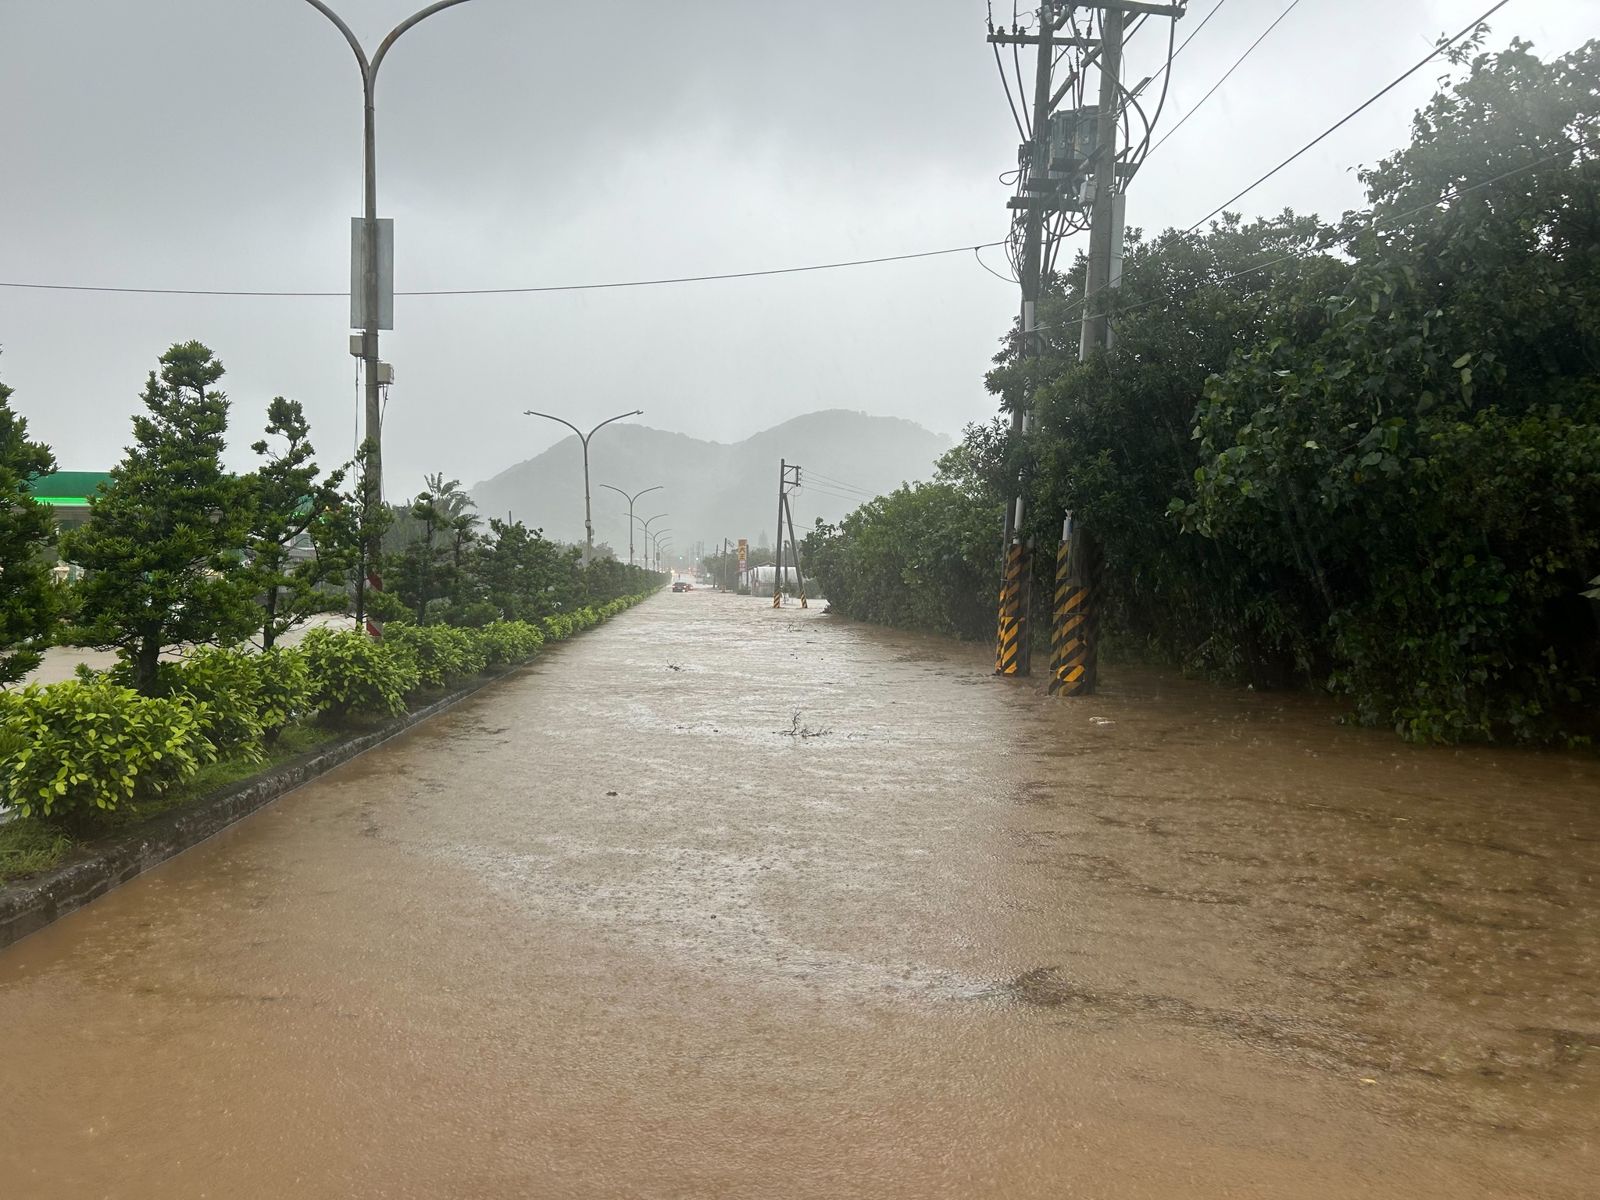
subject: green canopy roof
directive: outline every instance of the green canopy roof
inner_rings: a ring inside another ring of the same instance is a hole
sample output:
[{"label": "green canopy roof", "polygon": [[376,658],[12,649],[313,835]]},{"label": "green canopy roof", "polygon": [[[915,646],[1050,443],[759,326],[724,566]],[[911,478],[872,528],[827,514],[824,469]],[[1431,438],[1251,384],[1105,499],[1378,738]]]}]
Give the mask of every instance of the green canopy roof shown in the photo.
[{"label": "green canopy roof", "polygon": [[37,502],[57,507],[87,507],[91,498],[102,484],[109,483],[111,476],[106,472],[81,472],[67,471],[41,476],[30,481],[29,486],[30,493]]}]

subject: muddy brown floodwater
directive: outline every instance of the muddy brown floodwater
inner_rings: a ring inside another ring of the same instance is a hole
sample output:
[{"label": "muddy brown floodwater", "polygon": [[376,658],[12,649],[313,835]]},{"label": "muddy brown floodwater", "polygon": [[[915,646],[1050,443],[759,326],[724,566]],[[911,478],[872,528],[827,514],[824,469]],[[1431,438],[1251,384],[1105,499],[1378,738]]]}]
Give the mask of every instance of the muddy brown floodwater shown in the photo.
[{"label": "muddy brown floodwater", "polygon": [[1409,748],[1386,735],[1337,727],[1325,705],[1112,671],[1098,699],[1059,703],[989,676],[985,652],[715,593],[666,594],[544,657],[535,666],[0,954],[0,1194],[8,1198],[365,1197],[1384,1197],[1595,1197],[1600,1160],[1600,765],[1592,757]]}]

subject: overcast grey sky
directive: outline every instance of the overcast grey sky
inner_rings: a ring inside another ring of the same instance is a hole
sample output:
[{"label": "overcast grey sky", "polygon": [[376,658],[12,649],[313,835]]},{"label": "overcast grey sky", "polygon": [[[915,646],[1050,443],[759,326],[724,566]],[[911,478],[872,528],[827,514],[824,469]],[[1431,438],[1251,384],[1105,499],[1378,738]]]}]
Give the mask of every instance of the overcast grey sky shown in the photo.
[{"label": "overcast grey sky", "polygon": [[[406,33],[385,62],[378,89],[379,213],[395,219],[398,289],[532,286],[733,271],[970,245],[1004,236],[1007,190],[995,177],[1015,163],[1016,137],[985,38],[984,0],[687,0],[597,5],[471,0]],[[348,285],[348,219],[360,211],[360,86],[353,58],[335,28],[302,0],[0,0],[0,280],[145,287],[338,290]],[[656,427],[729,442],[811,409],[839,406],[912,419],[947,435],[994,412],[981,375],[1016,306],[1016,290],[963,255],[797,276],[601,292],[397,299],[397,328],[382,344],[396,372],[386,427],[389,493],[411,493],[434,468],[473,484],[555,442],[565,430],[518,414],[532,405],[588,422],[634,406]],[[325,462],[349,456],[358,406],[345,299],[148,297],[0,289],[0,378],[66,469],[103,469],[120,457],[145,374],[170,342],[198,337],[222,357],[234,406],[233,462],[242,468],[273,394],[304,401]],[[1487,0],[1304,0],[1227,83],[1150,161],[1129,195],[1129,222],[1150,229],[1192,222],[1339,117],[1489,5]],[[1238,205],[1244,212],[1341,211],[1362,201],[1352,169],[1397,147],[1439,72],[1431,66]],[[1184,115],[1289,0],[1229,0],[1177,62],[1163,127]],[[1513,0],[1494,20],[1493,46],[1520,34],[1552,56],[1595,34],[1600,0]],[[334,0],[370,47],[422,0]],[[1152,73],[1166,47],[1152,22],[1130,45],[1129,79]],[[1193,0],[1179,39],[1215,2]]]}]

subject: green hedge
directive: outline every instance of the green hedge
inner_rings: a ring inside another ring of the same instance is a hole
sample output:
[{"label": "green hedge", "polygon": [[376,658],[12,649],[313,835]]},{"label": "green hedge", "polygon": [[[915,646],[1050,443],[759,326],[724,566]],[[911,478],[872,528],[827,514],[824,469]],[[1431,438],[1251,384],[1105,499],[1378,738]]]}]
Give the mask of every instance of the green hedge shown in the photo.
[{"label": "green hedge", "polygon": [[418,686],[420,675],[413,657],[371,640],[362,631],[334,631],[319,628],[308,633],[302,644],[310,674],[312,696],[317,710],[335,724],[365,716],[395,716],[405,711],[405,696]]},{"label": "green hedge", "polygon": [[147,698],[118,682],[122,668],[0,695],[0,802],[23,817],[83,826],[97,813],[157,795],[192,778],[201,766],[223,756],[235,761],[260,762],[262,751],[287,725],[319,716],[335,725],[366,717],[390,717],[404,713],[409,695],[462,683],[491,667],[514,665],[536,656],[546,641],[569,637],[646,598],[649,593],[565,613],[537,625],[515,621],[493,621],[481,627],[392,625],[381,644],[356,631],[312,630],[300,646],[256,653],[242,649],[200,648],[159,670],[165,697]]},{"label": "green hedge", "polygon": [[545,638],[538,628],[526,622],[497,620],[485,625],[476,632],[489,665],[494,666],[506,665],[522,661],[535,655],[542,647]]},{"label": "green hedge", "polygon": [[395,654],[409,659],[417,674],[417,689],[436,690],[481,673],[486,666],[487,654],[479,631],[445,625],[401,625],[386,631],[383,646]]},{"label": "green hedge", "polygon": [[155,795],[191,777],[203,764],[216,758],[216,747],[205,732],[212,718],[208,704],[188,698],[148,698],[105,678],[31,686],[5,697],[0,713],[5,755],[0,772],[0,800],[23,816],[70,824],[135,799]]}]

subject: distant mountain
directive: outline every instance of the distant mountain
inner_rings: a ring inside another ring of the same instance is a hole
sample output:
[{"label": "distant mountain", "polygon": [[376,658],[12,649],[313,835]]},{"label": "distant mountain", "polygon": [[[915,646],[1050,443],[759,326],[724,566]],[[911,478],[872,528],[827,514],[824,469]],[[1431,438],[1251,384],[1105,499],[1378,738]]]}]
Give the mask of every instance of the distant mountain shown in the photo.
[{"label": "distant mountain", "polygon": [[[631,493],[658,483],[662,490],[640,498],[634,509],[640,518],[667,512],[651,529],[672,528],[674,549],[688,554],[699,541],[709,550],[724,537],[770,544],[776,523],[780,460],[802,466],[802,488],[791,497],[796,532],[802,538],[817,518],[833,522],[871,496],[931,475],[936,459],[951,446],[948,440],[909,421],[844,410],[826,410],[798,417],[730,446],[629,423],[608,426],[590,444],[595,543],[605,542],[627,558],[627,501],[599,485],[608,483]],[[577,542],[583,537],[582,451],[578,439],[571,435],[534,458],[515,465],[470,490],[484,517],[512,516],[558,540]]]}]

